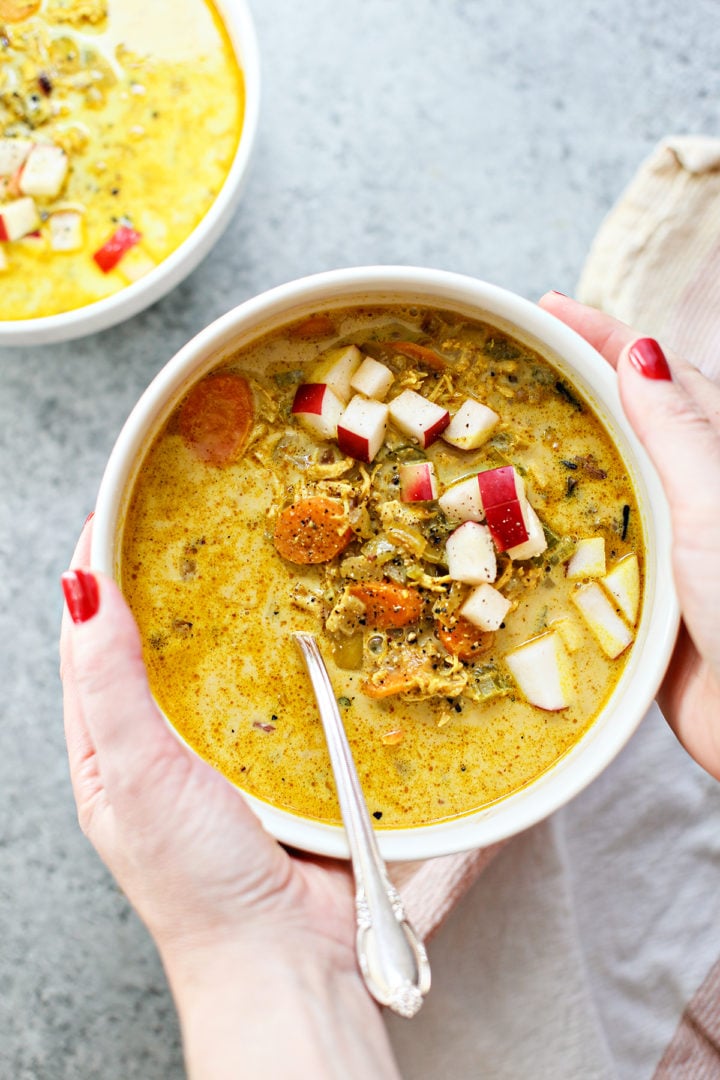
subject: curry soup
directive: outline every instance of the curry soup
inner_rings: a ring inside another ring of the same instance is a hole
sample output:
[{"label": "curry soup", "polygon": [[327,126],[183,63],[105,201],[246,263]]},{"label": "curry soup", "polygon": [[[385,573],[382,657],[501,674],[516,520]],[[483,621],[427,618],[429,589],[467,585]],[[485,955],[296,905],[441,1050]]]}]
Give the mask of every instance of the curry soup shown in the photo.
[{"label": "curry soup", "polygon": [[373,306],[316,315],[244,347],[192,388],[151,446],[143,462],[125,519],[121,556],[121,584],[140,625],[153,693],[183,738],[240,787],[267,802],[323,822],[340,820],[331,771],[313,695],[292,632],[305,629],[319,636],[371,813],[382,828],[421,825],[477,810],[524,787],[569,751],[596,717],[623,671],[641,601],[642,531],[629,477],[609,436],[587,402],[539,355],[491,327],[439,309]]},{"label": "curry soup", "polygon": [[186,239],[211,206],[230,170],[240,137],[244,106],[243,81],[229,38],[212,4],[204,0],[0,0],[0,320],[30,319],[62,313],[110,296],[149,272]]}]

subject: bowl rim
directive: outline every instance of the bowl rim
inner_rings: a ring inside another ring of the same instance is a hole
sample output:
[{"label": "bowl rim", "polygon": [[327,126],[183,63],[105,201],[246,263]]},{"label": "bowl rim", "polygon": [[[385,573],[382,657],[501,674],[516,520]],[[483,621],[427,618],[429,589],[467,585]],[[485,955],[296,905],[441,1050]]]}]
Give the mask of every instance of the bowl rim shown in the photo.
[{"label": "bowl rim", "polygon": [[242,128],[231,166],[216,197],[202,218],[183,242],[146,275],[109,296],[66,312],[35,318],[0,321],[0,347],[26,345],[47,345],[85,337],[128,320],[165,296],[190,274],[208,254],[229,224],[242,195],[257,138],[260,110],[261,71],[259,47],[254,21],[246,0],[211,0],[228,35],[243,75],[245,102]]},{"label": "bowl rim", "polygon": [[[98,493],[93,529],[91,566],[115,577],[117,522],[124,509],[123,501],[146,444],[193,381],[215,365],[244,332],[249,341],[311,309],[347,306],[354,301],[407,302],[410,295],[419,303],[457,308],[506,326],[513,334],[540,349],[588,395],[630,471],[643,520],[646,544],[644,600],[633,649],[619,682],[593,724],[564,756],[530,784],[480,811],[430,825],[399,829],[375,829],[380,851],[386,860],[401,861],[434,857],[484,847],[510,837],[543,820],[574,797],[604,770],[632,736],[653,700],[669,662],[680,618],[671,565],[672,534],[669,509],[658,475],[624,415],[613,369],[585,340],[559,320],[530,301],[497,285],[450,271],[408,266],[367,266],[332,270],[284,283],[243,302],[202,330],[181,348],[156,375],[130,413],[110,455]],[[347,858],[348,850],[343,828],[300,817],[241,791],[266,828],[281,842],[323,855]]]}]

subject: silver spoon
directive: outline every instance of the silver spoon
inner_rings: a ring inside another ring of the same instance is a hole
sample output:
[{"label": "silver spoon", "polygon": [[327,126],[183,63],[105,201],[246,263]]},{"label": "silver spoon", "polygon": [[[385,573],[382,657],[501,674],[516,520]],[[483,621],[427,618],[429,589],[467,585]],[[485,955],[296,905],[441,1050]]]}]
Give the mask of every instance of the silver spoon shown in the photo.
[{"label": "silver spoon", "polygon": [[314,691],[329,750],[342,817],[348,841],[356,888],[357,952],[359,965],[369,992],[380,1003],[400,1015],[409,1018],[418,1012],[430,987],[431,977],[426,950],[407,920],[400,895],[390,881],[376,841],[370,818],[328,673],[314,635],[297,631],[294,636],[305,660]]}]

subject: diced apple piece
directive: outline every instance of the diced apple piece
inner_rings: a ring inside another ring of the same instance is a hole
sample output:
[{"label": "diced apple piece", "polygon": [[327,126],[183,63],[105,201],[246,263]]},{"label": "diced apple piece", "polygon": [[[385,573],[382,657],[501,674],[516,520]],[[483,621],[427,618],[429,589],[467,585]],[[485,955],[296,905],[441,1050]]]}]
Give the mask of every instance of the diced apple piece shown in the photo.
[{"label": "diced apple piece", "polygon": [[61,147],[44,143],[34,144],[23,165],[19,180],[20,192],[25,195],[37,197],[54,197],[60,192],[66,177],[69,163],[67,154]]},{"label": "diced apple piece", "polygon": [[92,257],[100,270],[106,274],[115,269],[123,258],[142,240],[142,234],[130,226],[123,224],[117,227],[113,233],[98,250],[94,252]]},{"label": "diced apple piece", "polygon": [[400,483],[401,500],[405,502],[415,502],[432,501],[437,498],[437,484],[434,466],[432,462],[421,461],[423,462],[411,462],[400,465],[398,471]]},{"label": "diced apple piece", "polygon": [[483,521],[484,517],[477,474],[451,485],[438,500],[440,506],[450,521]]},{"label": "diced apple piece", "polygon": [[547,711],[557,711],[567,708],[571,699],[570,665],[559,634],[551,631],[529,641],[507,654],[505,661],[520,689],[530,704]]},{"label": "diced apple piece", "polygon": [[321,356],[311,370],[312,381],[326,383],[345,406],[352,396],[351,380],[360,366],[363,358],[362,354],[357,346],[352,345],[345,347],[332,349]]},{"label": "diced apple piece", "polygon": [[131,284],[145,276],[157,267],[157,262],[140,246],[135,246],[124,255],[117,268],[122,277]]},{"label": "diced apple piece", "polygon": [[68,210],[56,212],[50,215],[49,221],[50,237],[51,250],[68,252],[78,250],[82,247],[82,216],[78,211]]},{"label": "diced apple piece", "polygon": [[40,226],[40,218],[34,200],[28,196],[0,205],[0,241],[10,241],[17,240],[24,236],[37,230]]},{"label": "diced apple piece", "polygon": [[511,606],[511,602],[489,583],[483,583],[474,589],[460,609],[460,614],[475,626],[484,631],[494,631],[499,629],[505,618]]},{"label": "diced apple piece", "polygon": [[371,357],[366,356],[353,376],[350,381],[351,388],[365,396],[379,400],[384,399],[394,379],[394,374],[388,367]]},{"label": "diced apple piece", "polygon": [[574,552],[567,565],[566,573],[568,578],[572,580],[603,576],[606,570],[605,541],[603,537],[593,537],[579,540]]},{"label": "diced apple piece", "polygon": [[623,614],[630,624],[634,626],[637,620],[640,595],[640,581],[638,560],[636,554],[629,554],[616,563],[610,572],[602,579],[602,583],[612,596]]},{"label": "diced apple piece", "polygon": [[523,543],[507,549],[507,554],[514,560],[527,559],[539,555],[547,549],[547,539],[542,525],[535,511],[530,503],[526,503],[525,509],[526,513],[525,518],[528,531],[528,539]]},{"label": "diced apple piece", "polygon": [[338,422],[343,412],[344,407],[342,402],[326,383],[302,383],[296,390],[291,412],[306,429],[321,439],[336,438]]},{"label": "diced apple piece", "polygon": [[448,411],[414,391],[406,389],[390,402],[389,407],[391,419],[397,428],[404,434],[426,449],[443,433],[450,421],[450,415]]},{"label": "diced apple piece", "polygon": [[525,501],[524,482],[513,466],[502,466],[486,470],[478,474],[478,481],[480,486],[483,505],[485,511],[491,507],[513,501]]},{"label": "diced apple piece", "polygon": [[602,587],[596,581],[577,587],[570,595],[605,654],[612,659],[620,655],[633,640],[633,633],[616,611]]},{"label": "diced apple piece", "polygon": [[500,419],[499,415],[487,406],[473,399],[468,398],[453,416],[442,437],[448,443],[462,449],[474,449],[480,447],[489,438]]},{"label": "diced apple piece", "polygon": [[39,229],[37,229],[16,240],[17,247],[37,255],[47,251],[49,244],[47,234]]},{"label": "diced apple piece", "polygon": [[8,267],[7,257],[6,256],[3,248],[0,245],[0,272],[5,271]]},{"label": "diced apple piece", "polygon": [[577,620],[569,616],[562,616],[552,620],[549,625],[549,629],[556,631],[560,636],[568,653],[574,653],[583,645],[583,634]]},{"label": "diced apple piece", "polygon": [[25,138],[14,138],[6,137],[0,139],[0,177],[12,177],[25,161],[33,146],[33,140]]},{"label": "diced apple piece", "polygon": [[382,403],[359,395],[354,396],[344,410],[338,422],[337,429],[338,444],[343,453],[362,461],[369,463],[373,460],[383,443],[387,429],[388,415],[388,407]]},{"label": "diced apple piece", "polygon": [[521,545],[529,540],[529,530],[527,522],[527,502],[522,479],[513,466],[503,466],[498,468],[479,472],[478,477],[481,499],[486,521],[498,550],[502,552]]},{"label": "diced apple piece", "polygon": [[472,521],[467,521],[461,525],[446,539],[446,551],[449,575],[453,580],[474,585],[495,581],[497,574],[497,566],[495,552],[490,532],[486,526]]}]

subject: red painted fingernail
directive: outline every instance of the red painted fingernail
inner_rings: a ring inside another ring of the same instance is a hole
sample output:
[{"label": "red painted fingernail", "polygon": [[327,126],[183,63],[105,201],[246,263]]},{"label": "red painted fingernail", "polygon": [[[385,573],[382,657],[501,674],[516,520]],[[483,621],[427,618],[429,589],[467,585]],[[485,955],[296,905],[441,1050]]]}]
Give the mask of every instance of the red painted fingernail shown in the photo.
[{"label": "red painted fingernail", "polygon": [[61,583],[69,613],[74,623],[78,624],[86,622],[96,614],[99,606],[99,592],[96,579],[92,573],[78,569],[65,572],[61,578]]},{"label": "red painted fingernail", "polygon": [[551,294],[564,298],[568,298],[566,294],[563,293],[558,290],[553,289],[552,291],[551,289]]},{"label": "red painted fingernail", "polygon": [[666,358],[659,344],[653,338],[641,338],[634,342],[629,351],[629,359],[637,371],[646,378],[657,380],[671,380],[672,376]]}]

